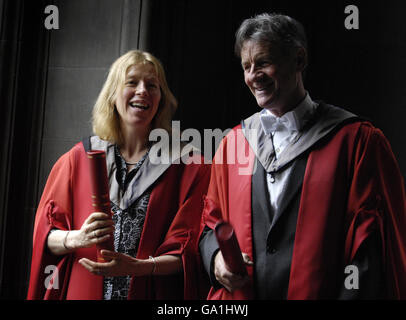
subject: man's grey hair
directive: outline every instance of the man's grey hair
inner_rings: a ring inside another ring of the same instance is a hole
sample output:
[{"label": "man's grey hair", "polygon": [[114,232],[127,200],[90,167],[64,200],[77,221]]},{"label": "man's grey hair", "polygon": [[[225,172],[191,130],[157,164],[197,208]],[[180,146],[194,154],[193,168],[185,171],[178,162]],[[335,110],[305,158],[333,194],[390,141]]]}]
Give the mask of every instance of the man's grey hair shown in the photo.
[{"label": "man's grey hair", "polygon": [[243,21],[236,33],[235,54],[239,57],[241,57],[241,50],[245,41],[250,40],[269,43],[278,46],[288,54],[292,53],[294,49],[303,47],[307,53],[307,41],[304,29],[301,23],[294,19],[286,15],[271,13],[263,13]]}]

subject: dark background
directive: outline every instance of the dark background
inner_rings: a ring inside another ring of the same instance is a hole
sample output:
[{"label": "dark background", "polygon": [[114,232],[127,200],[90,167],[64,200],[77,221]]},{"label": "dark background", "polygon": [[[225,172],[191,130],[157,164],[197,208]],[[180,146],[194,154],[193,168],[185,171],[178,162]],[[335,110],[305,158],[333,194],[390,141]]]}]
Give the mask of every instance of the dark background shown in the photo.
[{"label": "dark background", "polygon": [[[245,1],[219,0],[215,1],[185,0],[75,0],[46,1],[39,0],[0,0],[1,33],[0,66],[1,149],[0,162],[0,299],[23,299],[26,293],[31,253],[32,230],[36,207],[48,174],[55,160],[85,136],[91,134],[89,119],[94,102],[113,61],[128,50],[138,48],[149,51],[163,61],[170,87],[179,101],[179,108],[174,119],[180,120],[182,129],[195,128],[201,131],[205,128],[219,128],[223,130],[234,126],[244,118],[259,110],[244,83],[240,62],[233,54],[234,34],[243,19],[262,12],[278,12],[290,15],[303,23],[307,32],[310,58],[305,85],[312,98],[343,107],[370,120],[381,129],[389,140],[404,176],[406,175],[406,136],[402,130],[405,125],[406,111],[405,84],[403,78],[406,70],[406,3],[399,1]],[[357,4],[360,16],[360,30],[346,30],[344,7]],[[59,8],[59,30],[46,30],[44,9],[51,3]]]}]

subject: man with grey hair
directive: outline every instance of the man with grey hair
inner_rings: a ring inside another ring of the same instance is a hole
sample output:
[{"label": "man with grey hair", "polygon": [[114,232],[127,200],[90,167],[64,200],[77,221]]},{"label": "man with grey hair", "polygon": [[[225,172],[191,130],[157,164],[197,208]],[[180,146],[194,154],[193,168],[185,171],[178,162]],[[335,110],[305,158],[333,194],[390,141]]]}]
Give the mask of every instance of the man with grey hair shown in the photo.
[{"label": "man with grey hair", "polygon": [[[236,33],[235,51],[241,61],[245,82],[262,110],[246,119],[224,138],[214,158],[209,189],[206,198],[199,246],[203,263],[212,283],[208,299],[353,299],[406,298],[406,197],[403,179],[389,143],[381,132],[370,123],[343,109],[321,102],[313,101],[304,86],[303,77],[307,64],[307,42],[303,26],[291,17],[278,14],[260,14],[243,22]],[[235,274],[230,271],[220,250],[213,230],[217,223],[224,220],[230,222],[240,245],[247,270],[247,274]],[[236,159],[235,154],[249,152],[251,175],[239,175],[239,168],[248,164],[228,163],[217,159]],[[241,138],[232,133],[241,129],[245,135]]]}]

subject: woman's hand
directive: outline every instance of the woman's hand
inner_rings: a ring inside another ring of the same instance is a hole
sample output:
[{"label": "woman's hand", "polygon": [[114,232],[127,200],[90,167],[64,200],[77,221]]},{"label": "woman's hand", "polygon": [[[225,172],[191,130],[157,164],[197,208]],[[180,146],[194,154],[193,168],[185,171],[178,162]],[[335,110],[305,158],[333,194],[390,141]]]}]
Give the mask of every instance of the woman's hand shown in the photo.
[{"label": "woman's hand", "polygon": [[84,222],[80,229],[71,231],[66,240],[66,244],[68,248],[78,249],[79,248],[87,248],[105,241],[111,237],[114,231],[114,222],[108,214],[101,212],[93,212]]},{"label": "woman's hand", "polygon": [[110,276],[123,276],[128,275],[137,276],[164,275],[175,274],[183,271],[183,267],[181,257],[176,255],[164,255],[156,257],[152,259],[137,259],[125,254],[107,250],[101,250],[100,252],[103,258],[111,261],[105,262],[98,262],[85,258],[80,259],[79,263],[90,272],[97,275]]},{"label": "woman's hand", "polygon": [[101,275],[109,277],[131,275],[137,276],[141,276],[150,275],[154,268],[154,262],[150,260],[137,259],[125,254],[107,250],[101,250],[101,254],[103,258],[111,261],[105,262],[96,262],[86,258],[79,259],[79,263],[84,267],[90,272],[96,275]]},{"label": "woman's hand", "polygon": [[48,234],[47,244],[50,251],[55,255],[63,255],[72,252],[79,248],[86,248],[105,241],[111,237],[114,230],[114,223],[108,214],[100,212],[94,212],[87,218],[80,229],[81,230],[69,230],[71,231],[57,230]]}]

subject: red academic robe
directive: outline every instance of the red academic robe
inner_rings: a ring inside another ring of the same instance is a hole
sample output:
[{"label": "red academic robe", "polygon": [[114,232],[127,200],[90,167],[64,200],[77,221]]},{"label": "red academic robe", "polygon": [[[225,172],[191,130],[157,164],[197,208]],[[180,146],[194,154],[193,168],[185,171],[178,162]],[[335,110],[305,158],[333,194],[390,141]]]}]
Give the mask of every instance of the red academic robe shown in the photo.
[{"label": "red academic robe", "polygon": [[[375,128],[369,122],[355,122],[344,126],[333,136],[318,142],[312,149],[309,155],[303,183],[294,244],[287,299],[334,299],[337,295],[338,281],[344,278],[344,270],[346,265],[350,264],[364,240],[375,230],[379,231],[382,241],[386,294],[387,298],[406,299],[406,200],[404,184],[399,168],[388,142],[380,130]],[[253,246],[251,210],[251,174],[255,160],[255,154],[242,133],[238,134],[241,125],[238,125],[222,142],[212,165],[211,179],[202,217],[202,226],[206,225],[212,229],[220,219],[228,221],[233,225],[242,251],[248,254],[253,261]],[[212,287],[207,299],[253,299],[253,267],[247,266],[248,274],[252,281],[244,287],[232,293],[223,288],[216,290]],[[246,158],[250,161],[236,161]]]},{"label": "red academic robe", "polygon": [[[128,299],[196,299],[201,298],[205,288],[199,288],[199,264],[196,256],[200,217],[203,206],[203,195],[206,191],[209,181],[209,166],[202,164],[180,164],[171,164],[155,183],[151,194],[137,254],[137,258],[146,259],[150,256],[157,256],[167,254],[180,255],[183,263],[183,275],[132,277]],[[71,254],[57,257],[48,252],[46,241],[49,231],[53,228],[68,230],[79,229],[92,210],[91,197],[87,158],[82,143],[78,143],[67,153],[62,156],[53,167],[44,190],[37,212],[34,229],[32,263],[28,295],[27,299],[103,299],[103,277],[92,274],[79,264],[78,260],[85,257],[96,261],[96,247],[80,249]],[[45,269],[50,265],[57,266],[57,273],[52,273],[59,288],[46,289],[44,283],[49,275]]]}]

